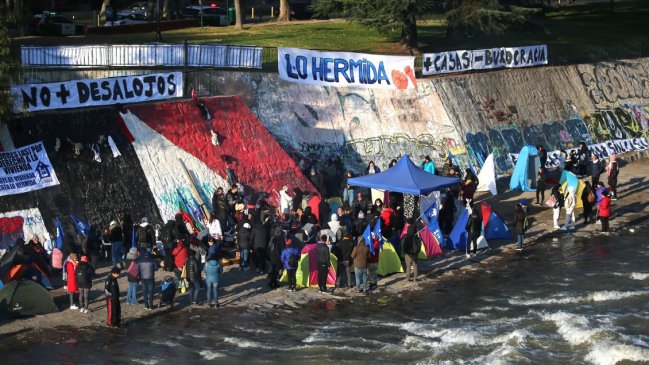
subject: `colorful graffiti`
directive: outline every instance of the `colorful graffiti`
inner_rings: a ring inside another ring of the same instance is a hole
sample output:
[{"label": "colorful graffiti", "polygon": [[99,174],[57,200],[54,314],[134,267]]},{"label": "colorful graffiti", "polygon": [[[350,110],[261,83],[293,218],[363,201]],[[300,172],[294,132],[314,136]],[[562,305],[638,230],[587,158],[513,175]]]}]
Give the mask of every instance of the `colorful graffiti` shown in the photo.
[{"label": "colorful graffiti", "polygon": [[577,66],[581,80],[596,107],[608,107],[632,99],[645,99],[649,98],[649,72],[646,64],[639,62],[621,62],[610,64],[582,65]]},{"label": "colorful graffiti", "polygon": [[18,238],[29,239],[36,233],[42,240],[49,239],[49,234],[45,228],[43,219],[38,208],[32,208],[23,210],[4,213],[0,213],[0,250],[5,249],[14,243]]},{"label": "colorful graffiti", "polygon": [[623,107],[618,107],[614,108],[599,110],[584,117],[584,121],[588,127],[589,133],[595,142],[602,142],[610,140],[646,137],[647,135],[646,122],[644,129],[642,125],[642,121],[634,117],[634,113],[632,109]]}]

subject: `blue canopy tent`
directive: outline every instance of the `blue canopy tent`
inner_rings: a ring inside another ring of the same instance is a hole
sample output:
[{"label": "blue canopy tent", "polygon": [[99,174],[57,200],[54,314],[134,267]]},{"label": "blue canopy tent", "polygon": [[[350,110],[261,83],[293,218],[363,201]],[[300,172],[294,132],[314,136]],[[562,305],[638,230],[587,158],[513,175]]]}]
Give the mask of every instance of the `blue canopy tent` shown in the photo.
[{"label": "blue canopy tent", "polygon": [[532,192],[536,191],[536,174],[540,166],[540,161],[536,147],[530,145],[526,145],[521,150],[518,156],[510,181],[510,189],[513,190]]},{"label": "blue canopy tent", "polygon": [[411,160],[408,155],[404,155],[397,163],[396,165],[382,172],[349,179],[347,184],[355,186],[372,188],[415,195],[421,195],[436,191],[461,183],[459,178],[442,177],[426,172],[415,165]]}]

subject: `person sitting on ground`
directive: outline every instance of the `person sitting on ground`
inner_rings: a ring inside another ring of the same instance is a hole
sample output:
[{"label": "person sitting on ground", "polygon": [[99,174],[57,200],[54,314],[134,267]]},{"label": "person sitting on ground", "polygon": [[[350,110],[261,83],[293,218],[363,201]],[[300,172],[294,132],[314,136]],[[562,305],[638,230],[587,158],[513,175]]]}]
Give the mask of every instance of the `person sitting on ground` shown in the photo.
[{"label": "person sitting on ground", "polygon": [[516,235],[517,239],[517,246],[516,250],[521,251],[524,246],[524,237],[527,227],[527,215],[521,203],[517,203],[516,205],[514,217],[514,225],[512,233]]},{"label": "person sitting on ground", "polygon": [[608,233],[609,229],[609,219],[611,215],[611,211],[610,207],[611,201],[610,194],[606,189],[602,194],[602,198],[599,204],[599,211],[598,213],[601,224],[602,232]]},{"label": "person sitting on ground", "polygon": [[315,253],[317,257],[318,283],[320,293],[327,293],[327,287],[326,287],[329,270],[331,263],[329,254],[330,254],[329,248],[327,246],[328,236],[323,234],[317,244]]},{"label": "person sitting on ground", "polygon": [[297,248],[293,247],[292,240],[287,238],[285,245],[285,247],[282,251],[281,258],[284,268],[287,272],[288,284],[288,290],[295,292],[296,290],[296,273],[298,265],[300,258],[300,252]]},{"label": "person sitting on ground", "polygon": [[108,312],[107,321],[108,327],[112,327],[121,328],[121,309],[119,296],[120,292],[118,281],[120,275],[120,271],[119,267],[113,267],[108,277],[105,282],[104,290],[107,300],[107,314]]},{"label": "person sitting on ground", "polygon": [[77,284],[80,292],[79,297],[80,311],[83,313],[89,313],[89,302],[88,298],[90,290],[92,286],[92,279],[95,273],[94,267],[88,262],[88,256],[82,256],[80,261],[77,266],[76,270],[76,274]]},{"label": "person sitting on ground", "polygon": [[368,289],[367,264],[370,257],[370,252],[369,247],[365,245],[363,237],[359,237],[358,242],[354,247],[351,254],[351,257],[354,261],[354,268],[355,274],[356,288],[357,292],[366,292]]}]

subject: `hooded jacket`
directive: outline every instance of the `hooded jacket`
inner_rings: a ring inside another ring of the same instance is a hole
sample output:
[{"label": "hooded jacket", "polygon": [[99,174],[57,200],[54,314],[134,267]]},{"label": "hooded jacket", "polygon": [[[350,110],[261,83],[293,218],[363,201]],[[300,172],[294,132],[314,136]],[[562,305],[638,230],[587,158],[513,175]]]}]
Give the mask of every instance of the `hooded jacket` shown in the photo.
[{"label": "hooded jacket", "polygon": [[138,266],[141,280],[153,280],[155,277],[155,271],[157,270],[157,266],[151,256],[145,253],[138,263]]},{"label": "hooded jacket", "polygon": [[206,282],[218,282],[220,278],[220,274],[223,270],[221,265],[219,261],[217,260],[209,260],[206,264],[203,271],[205,272],[206,276]]}]

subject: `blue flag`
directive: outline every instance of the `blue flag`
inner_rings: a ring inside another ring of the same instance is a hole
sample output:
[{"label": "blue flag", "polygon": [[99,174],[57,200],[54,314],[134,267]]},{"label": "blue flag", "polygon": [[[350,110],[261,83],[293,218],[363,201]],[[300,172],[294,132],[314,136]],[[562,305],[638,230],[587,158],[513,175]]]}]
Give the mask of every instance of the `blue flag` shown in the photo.
[{"label": "blue flag", "polygon": [[77,232],[87,237],[89,233],[90,227],[88,224],[79,219],[74,215],[70,215],[70,219],[73,224],[74,225]]},{"label": "blue flag", "polygon": [[192,195],[192,200],[194,205],[197,217],[201,220],[199,221],[202,222],[204,221],[204,217],[201,210],[200,205]]},{"label": "blue flag", "polygon": [[56,218],[56,248],[61,249],[63,243],[64,233],[61,222],[58,216]]},{"label": "blue flag", "polygon": [[370,251],[372,254],[373,256],[375,253],[374,248],[372,242],[372,237],[370,225],[368,222],[366,229],[363,233],[363,237],[367,246],[369,246]]},{"label": "blue flag", "polygon": [[438,224],[438,220],[439,212],[437,208],[437,203],[433,202],[425,212],[422,216],[422,218],[427,225],[428,230],[434,235],[438,242],[440,246],[443,246],[445,241]]},{"label": "blue flag", "polygon": [[381,218],[379,218],[376,223],[373,231],[374,237],[379,239],[379,245],[381,250],[382,250],[382,246],[384,241],[384,239],[382,235],[381,226]]}]

